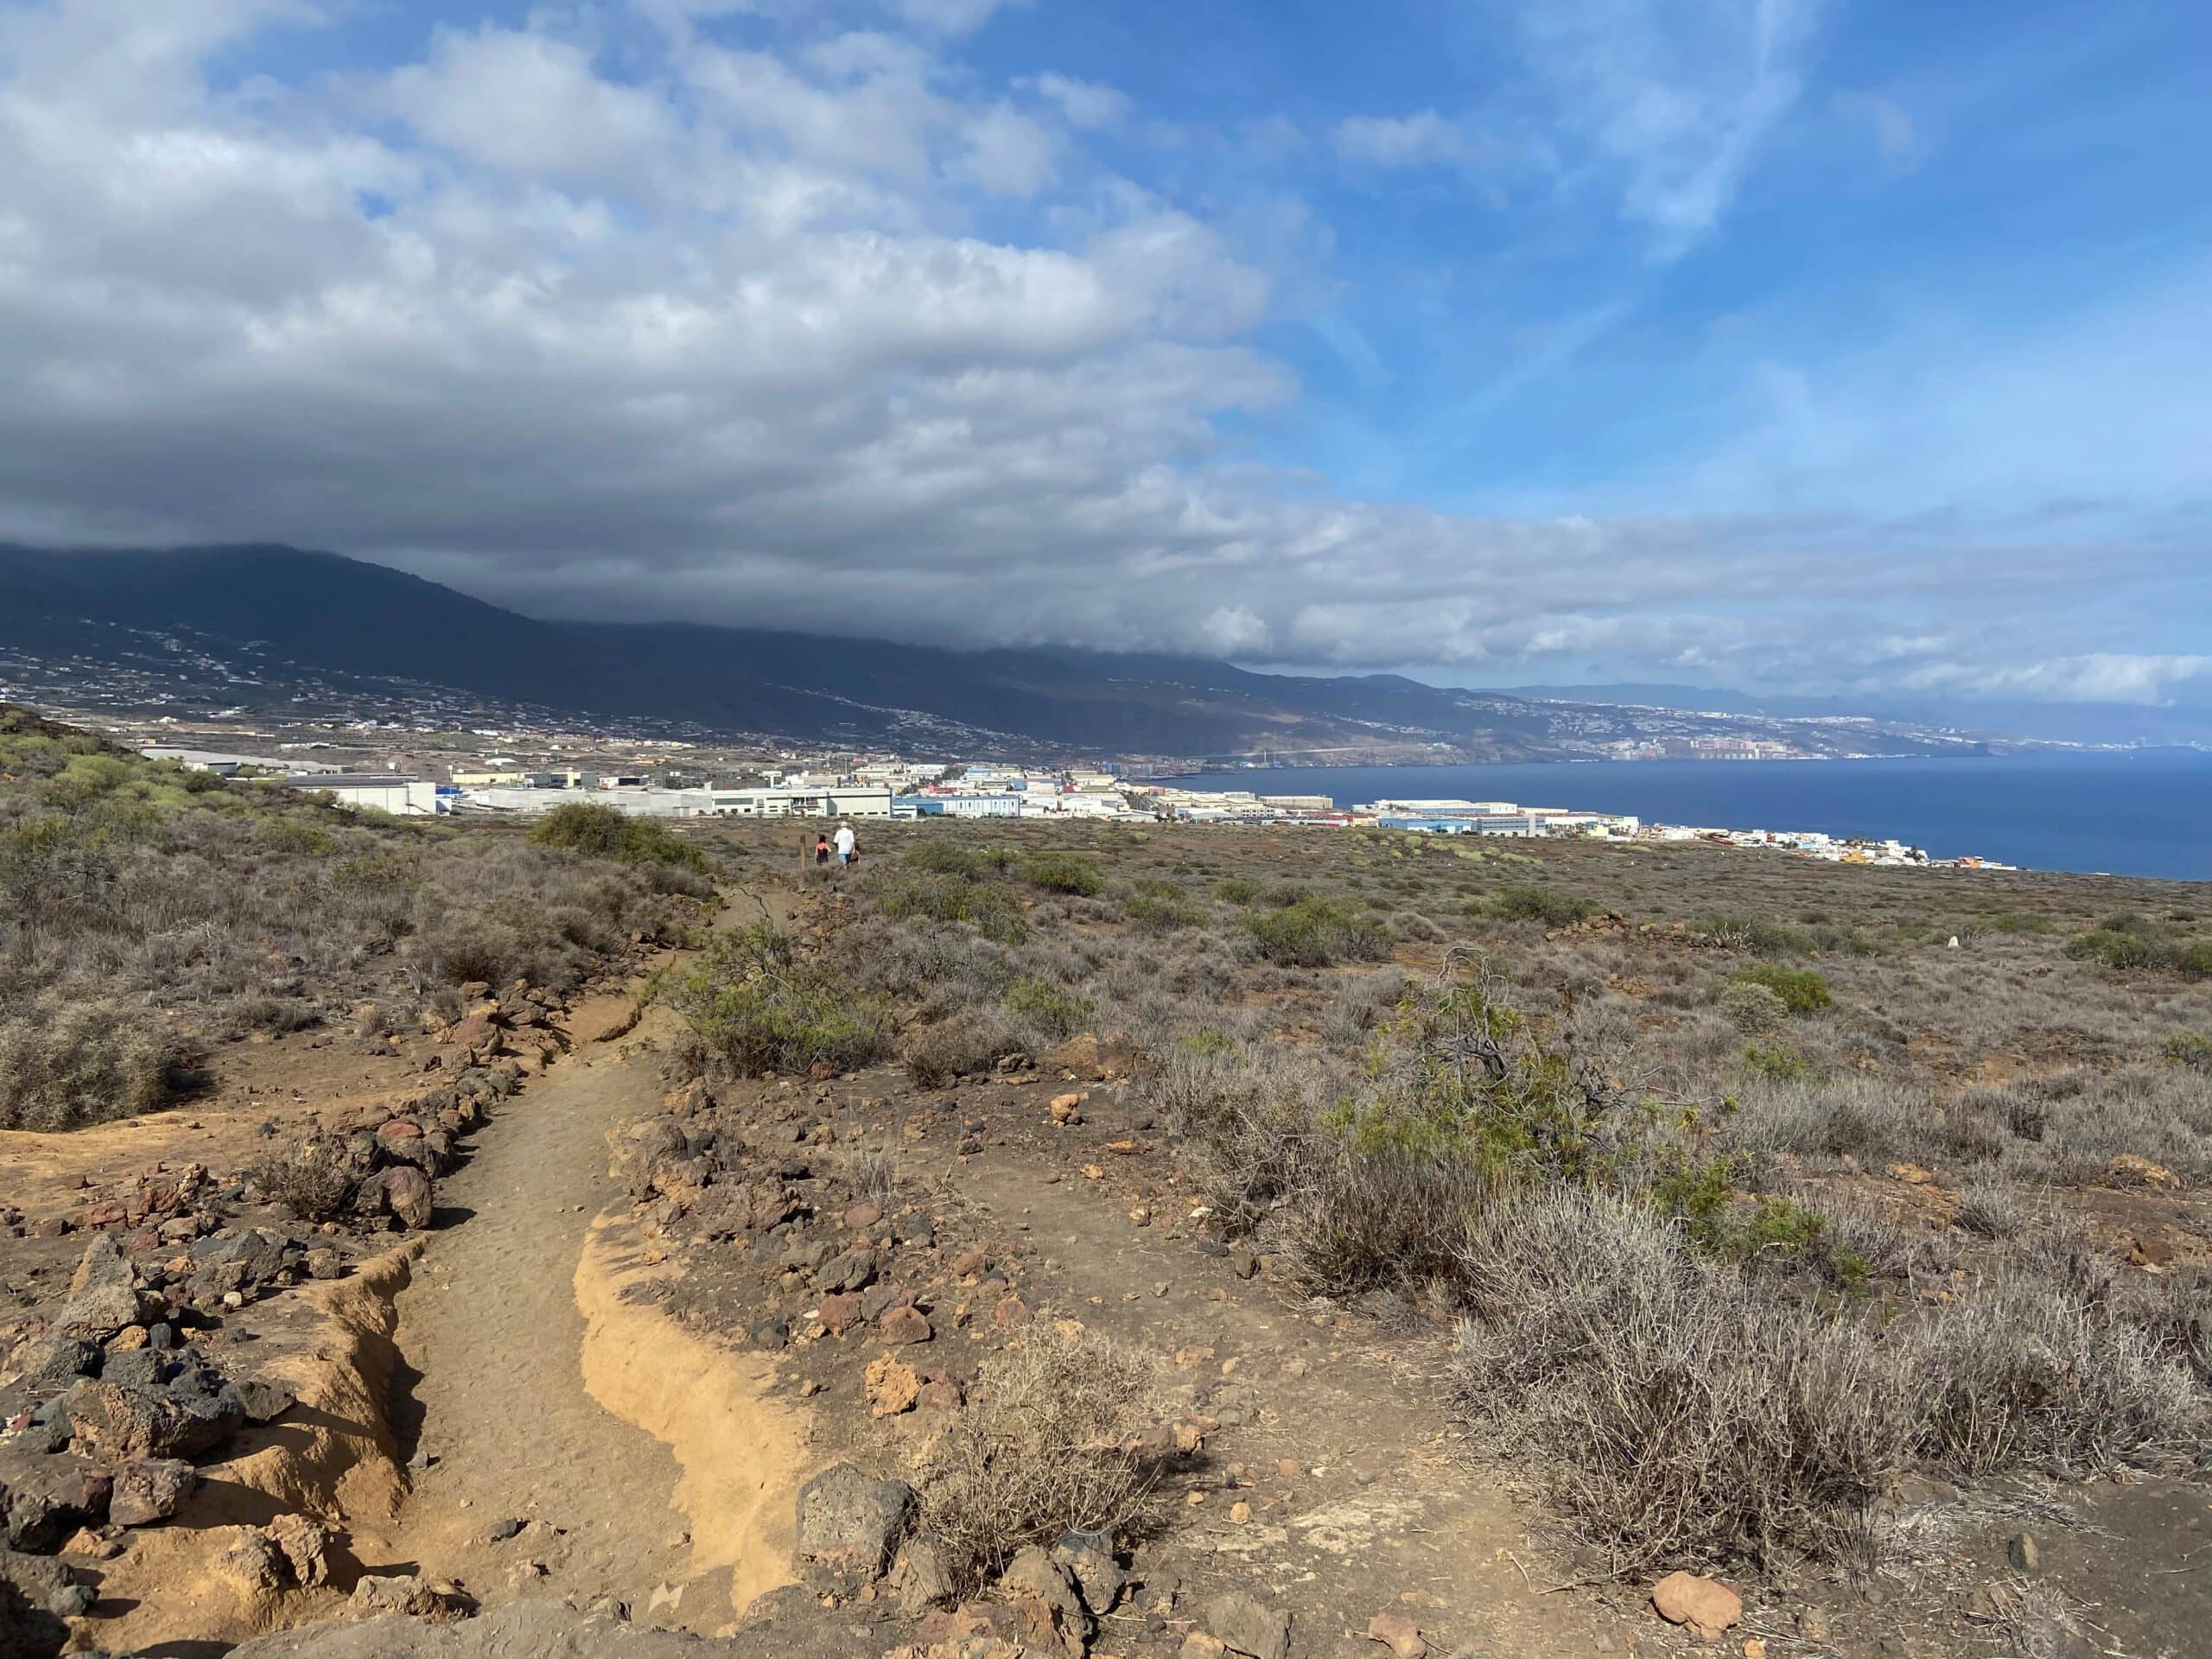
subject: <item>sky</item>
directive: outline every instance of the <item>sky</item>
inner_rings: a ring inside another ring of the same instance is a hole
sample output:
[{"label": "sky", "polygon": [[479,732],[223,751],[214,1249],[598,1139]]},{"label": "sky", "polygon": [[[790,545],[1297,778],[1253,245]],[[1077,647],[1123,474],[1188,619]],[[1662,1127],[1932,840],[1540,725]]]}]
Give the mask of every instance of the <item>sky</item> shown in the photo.
[{"label": "sky", "polygon": [[962,645],[1039,644],[1187,652],[1323,672],[1397,670],[1467,685],[1657,680],[1778,691],[2143,703],[2212,699],[2212,54],[2195,0],[0,0],[0,538],[68,546],[281,540],[392,563],[537,616],[722,621]]}]

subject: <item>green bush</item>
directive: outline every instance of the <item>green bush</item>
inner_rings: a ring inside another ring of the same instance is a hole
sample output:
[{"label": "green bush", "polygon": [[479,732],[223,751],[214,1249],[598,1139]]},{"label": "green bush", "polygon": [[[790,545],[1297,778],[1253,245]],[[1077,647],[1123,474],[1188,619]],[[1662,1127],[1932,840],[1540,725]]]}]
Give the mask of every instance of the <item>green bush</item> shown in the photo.
[{"label": "green bush", "polygon": [[2137,917],[2123,915],[2107,918],[2106,926],[2074,938],[2065,948],[2068,957],[2114,969],[2155,969],[2173,972],[2191,979],[2212,977],[2212,940],[2177,939],[2159,935],[2152,925]]},{"label": "green bush", "polygon": [[1252,905],[1261,898],[1263,890],[1261,883],[1249,877],[1235,876],[1223,879],[1215,885],[1214,892],[1223,901],[1242,906]]},{"label": "green bush", "polygon": [[610,805],[573,802],[553,808],[532,830],[528,839],[538,846],[569,850],[633,864],[660,864],[704,871],[708,864],[703,851],[656,821],[626,814]]},{"label": "green bush", "polygon": [[985,938],[1004,944],[1019,943],[1027,932],[1020,900],[1003,884],[958,875],[918,870],[898,870],[878,879],[869,890],[879,912],[892,918],[967,924]]},{"label": "green bush", "polygon": [[1833,1007],[1834,996],[1826,979],[1815,969],[1789,969],[1767,962],[1746,966],[1732,976],[1737,984],[1760,986],[1777,995],[1792,1014],[1808,1014]]},{"label": "green bush", "polygon": [[2168,1038],[2161,1051],[2167,1062],[2196,1071],[2212,1074],[2212,1034],[2192,1031],[2177,1033]]},{"label": "green bush", "polygon": [[1597,912],[1599,906],[1588,899],[1536,885],[1514,885],[1502,889],[1484,901],[1483,912],[1496,918],[1537,921],[1552,927],[1562,927],[1584,920]]},{"label": "green bush", "polygon": [[844,985],[817,964],[799,957],[790,940],[762,924],[750,928],[715,935],[697,963],[663,982],[658,990],[687,1024],[687,1058],[695,1070],[748,1077],[771,1071],[803,1072],[820,1063],[842,1071],[874,1062],[892,1049],[891,1017],[880,1001]]},{"label": "green bush", "polygon": [[1814,1084],[1821,1081],[1825,1074],[1819,1065],[1793,1046],[1784,1044],[1770,1046],[1750,1045],[1741,1052],[1745,1071],[1751,1076],[1783,1083]]},{"label": "green bush", "polygon": [[1735,982],[1722,986],[1715,1002],[1719,1012],[1739,1033],[1754,1038],[1770,1035],[1786,1026],[1791,1015],[1789,1005],[1777,992],[1764,984]]},{"label": "green bush", "polygon": [[1001,999],[1007,1013],[1027,1022],[1051,1037],[1064,1039],[1090,1027],[1096,1017],[1096,1004],[1054,982],[1027,977],[1015,982]]},{"label": "green bush", "polygon": [[1014,865],[1014,874],[1030,885],[1049,892],[1092,898],[1104,892],[1106,882],[1104,873],[1095,861],[1068,853],[1040,853],[1022,855]]},{"label": "green bush", "polygon": [[2138,931],[2104,928],[2075,938],[2066,945],[2065,953],[2071,959],[2118,969],[2145,969],[2161,965],[2164,950],[2159,942]]},{"label": "green bush", "polygon": [[1333,895],[1311,893],[1280,908],[1247,915],[1243,924],[1262,957],[1281,965],[1316,967],[1346,960],[1376,960],[1388,955],[1389,939],[1383,929],[1359,914],[1346,900]]},{"label": "green bush", "polygon": [[939,874],[957,875],[976,880],[1004,871],[1012,866],[1015,855],[1003,848],[979,846],[962,841],[932,839],[919,842],[908,849],[904,861],[912,868]]},{"label": "green bush", "polygon": [[1768,918],[1739,916],[1705,911],[1689,918],[1690,931],[1710,938],[1731,949],[1761,956],[1809,953],[1814,945],[1809,937],[1799,929]]},{"label": "green bush", "polygon": [[1137,925],[1161,931],[1200,925],[1205,920],[1204,912],[1173,891],[1165,893],[1140,891],[1125,902],[1123,912],[1125,919]]}]

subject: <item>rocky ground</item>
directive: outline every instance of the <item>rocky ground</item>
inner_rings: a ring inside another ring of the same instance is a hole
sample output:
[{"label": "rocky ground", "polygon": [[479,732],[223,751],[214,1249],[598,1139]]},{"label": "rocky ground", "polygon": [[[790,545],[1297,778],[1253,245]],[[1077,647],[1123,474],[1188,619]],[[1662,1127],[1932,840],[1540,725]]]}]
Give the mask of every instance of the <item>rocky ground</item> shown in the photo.
[{"label": "rocky ground", "polygon": [[[2212,1510],[2201,1483],[2138,1480],[2061,1495],[2044,1487],[1900,1491],[1887,1522],[1906,1541],[1878,1573],[1734,1586],[1685,1574],[1624,1584],[1564,1547],[1455,1428],[1445,1381],[1452,1331],[1408,1304],[1301,1298],[1268,1258],[1232,1246],[1185,1185],[1145,1103],[1143,1055],[1085,1034],[1029,1064],[919,1090],[895,1067],[708,1086],[668,1081],[668,1020],[606,983],[564,1007],[526,987],[479,987],[461,1022],[402,1039],[293,1038],[219,1055],[217,1090],[189,1112],[62,1137],[9,1136],[0,1442],[0,1651],[369,1656],[899,1655],[906,1659],[1173,1654],[1185,1659],[1721,1652],[1768,1655],[2212,1654]],[[1048,1346],[1136,1357],[1154,1380],[1137,1437],[1153,1500],[1123,1535],[1067,1534],[1016,1551],[988,1586],[969,1581],[919,1505],[925,1471],[972,1425],[985,1366]],[[348,1197],[327,1221],[295,1219],[256,1176],[278,1147],[340,1170]],[[802,935],[837,926],[835,901],[769,890],[772,918]],[[1929,1201],[1910,1173],[1872,1173],[1911,1202]],[[2145,1236],[2174,1217],[2140,1198]]]}]

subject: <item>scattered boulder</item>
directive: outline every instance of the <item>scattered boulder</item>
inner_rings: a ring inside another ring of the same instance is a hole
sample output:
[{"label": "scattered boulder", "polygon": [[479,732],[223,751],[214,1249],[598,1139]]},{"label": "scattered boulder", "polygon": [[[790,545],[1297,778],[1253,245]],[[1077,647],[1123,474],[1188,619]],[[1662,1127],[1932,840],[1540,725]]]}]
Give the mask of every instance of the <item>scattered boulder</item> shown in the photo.
[{"label": "scattered boulder", "polygon": [[283,1513],[274,1518],[264,1530],[289,1569],[293,1582],[303,1587],[314,1587],[328,1581],[327,1548],[328,1535],[322,1525],[299,1513]]},{"label": "scattered boulder", "polygon": [[108,1513],[109,1522],[119,1527],[138,1527],[174,1517],[198,1485],[198,1474],[190,1462],[171,1458],[142,1458],[124,1461],[115,1470]]},{"label": "scattered boulder", "polygon": [[160,1298],[137,1287],[135,1268],[113,1235],[104,1232],[94,1235],[72,1279],[67,1300],[52,1322],[55,1334],[105,1342],[125,1327],[160,1319],[163,1307]]},{"label": "scattered boulder", "polygon": [[98,1524],[106,1516],[112,1484],[109,1471],[97,1465],[69,1456],[53,1456],[17,1443],[0,1450],[0,1522],[4,1522],[4,1540],[8,1548],[36,1554],[52,1553],[80,1528]]},{"label": "scattered boulder", "polygon": [[1215,1597],[1204,1606],[1204,1628],[1231,1652],[1255,1659],[1286,1659],[1289,1650],[1290,1616],[1281,1610],[1270,1608],[1249,1594],[1232,1592]]},{"label": "scattered boulder", "polygon": [[12,1634],[7,1618],[10,1598],[16,1599],[19,1625],[35,1629],[46,1621],[78,1617],[88,1610],[97,1597],[93,1587],[80,1581],[73,1568],[49,1555],[22,1554],[0,1549],[0,1655],[60,1652],[60,1644],[34,1647],[25,1640],[20,1649],[8,1647],[6,1638]]},{"label": "scattered boulder", "polygon": [[897,1415],[913,1409],[921,1394],[921,1381],[914,1370],[886,1354],[869,1363],[865,1373],[866,1396],[876,1418]]},{"label": "scattered boulder", "polygon": [[261,1377],[250,1377],[228,1383],[227,1390],[237,1401],[247,1421],[257,1425],[275,1421],[296,1403],[294,1391],[285,1385]]},{"label": "scattered boulder", "polygon": [[903,1610],[912,1616],[934,1608],[950,1607],[957,1599],[957,1586],[952,1573],[950,1553],[943,1540],[933,1534],[919,1533],[907,1539],[900,1547],[887,1580]]},{"label": "scattered boulder", "polygon": [[406,1227],[414,1230],[426,1230],[431,1224],[434,1211],[432,1182],[422,1169],[409,1164],[396,1164],[380,1172],[377,1179],[382,1189],[384,1200],[391,1213]]},{"label": "scattered boulder", "polygon": [[1020,1550],[1001,1576],[999,1589],[1011,1600],[1021,1619],[1020,1639],[1026,1647],[1040,1653],[1057,1649],[1067,1659],[1082,1659],[1096,1625],[1076,1586],[1072,1574],[1034,1545]]},{"label": "scattered boulder", "polygon": [[219,1446],[245,1421],[245,1412],[233,1394],[200,1395],[175,1385],[164,1389],[85,1379],[72,1386],[62,1397],[62,1410],[75,1438],[96,1456],[108,1459],[191,1458]]},{"label": "scattered boulder", "polygon": [[882,1575],[914,1514],[917,1498],[912,1488],[900,1481],[872,1478],[849,1463],[832,1466],[806,1484],[798,1495],[796,1557],[800,1566],[835,1578],[871,1582]]},{"label": "scattered boulder", "polygon": [[1095,1617],[1103,1618],[1113,1610],[1128,1585],[1128,1579],[1113,1554],[1110,1539],[1104,1534],[1094,1532],[1071,1532],[1064,1535],[1051,1552],[1053,1562],[1069,1570],[1086,1606]]},{"label": "scattered boulder", "polygon": [[67,1384],[78,1377],[99,1375],[105,1352],[100,1344],[86,1338],[55,1335],[39,1344],[21,1363],[25,1379],[41,1391]]},{"label": "scattered boulder", "polygon": [[817,1313],[822,1327],[834,1336],[861,1324],[865,1317],[865,1306],[861,1297],[855,1294],[843,1294],[825,1296],[818,1306]]},{"label": "scattered boulder", "polygon": [[929,1319],[912,1305],[893,1306],[882,1315],[877,1329],[880,1340],[887,1345],[906,1345],[927,1343],[932,1339],[933,1331]]},{"label": "scattered boulder", "polygon": [[876,1266],[873,1250],[863,1248],[846,1251],[827,1262],[818,1272],[817,1284],[826,1294],[856,1293],[867,1287],[875,1278]]},{"label": "scattered boulder", "polygon": [[1667,1622],[1687,1628],[1694,1635],[1707,1641],[1716,1640],[1742,1619],[1742,1602],[1739,1594],[1718,1581],[1679,1570],[1660,1580],[1651,1591],[1651,1604],[1656,1612]]},{"label": "scattered boulder", "polygon": [[365,1618],[387,1613],[400,1613],[435,1623],[447,1623],[464,1618],[471,1609],[469,1602],[452,1586],[429,1580],[417,1574],[382,1576],[364,1574],[357,1582],[350,1600],[354,1611]]}]

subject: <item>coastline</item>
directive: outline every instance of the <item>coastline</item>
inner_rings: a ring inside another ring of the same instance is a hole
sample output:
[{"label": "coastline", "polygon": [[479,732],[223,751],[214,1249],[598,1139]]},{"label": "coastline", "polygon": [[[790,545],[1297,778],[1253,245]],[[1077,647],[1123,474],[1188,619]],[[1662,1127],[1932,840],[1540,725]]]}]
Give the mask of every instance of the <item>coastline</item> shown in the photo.
[{"label": "coastline", "polygon": [[1338,810],[1389,798],[1444,797],[1510,799],[1592,812],[1634,814],[1647,823],[1906,842],[1945,862],[1974,855],[2020,870],[2212,882],[2212,754],[2196,748],[2031,751],[1974,757],[1869,757],[1790,766],[1767,761],[1560,761],[1412,765],[1384,767],[1251,767],[1146,778],[1145,782],[1186,788],[1328,796]]}]

